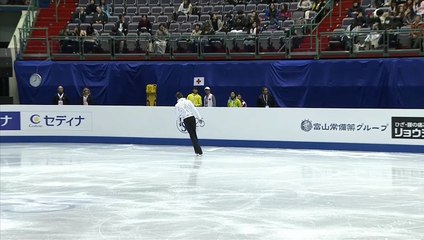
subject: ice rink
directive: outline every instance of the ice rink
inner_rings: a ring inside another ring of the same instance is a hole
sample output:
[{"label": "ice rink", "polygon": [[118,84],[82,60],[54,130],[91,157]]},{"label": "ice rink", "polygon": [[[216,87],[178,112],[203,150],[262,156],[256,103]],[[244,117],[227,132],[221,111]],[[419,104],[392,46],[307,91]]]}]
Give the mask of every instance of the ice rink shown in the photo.
[{"label": "ice rink", "polygon": [[327,151],[239,148],[204,147],[204,156],[195,158],[192,147],[96,144],[32,144],[1,144],[1,200],[0,239],[32,240],[153,239],[163,240],[168,239],[221,239],[225,240],[240,239],[333,240],[353,239],[382,240],[424,240],[424,154]]}]

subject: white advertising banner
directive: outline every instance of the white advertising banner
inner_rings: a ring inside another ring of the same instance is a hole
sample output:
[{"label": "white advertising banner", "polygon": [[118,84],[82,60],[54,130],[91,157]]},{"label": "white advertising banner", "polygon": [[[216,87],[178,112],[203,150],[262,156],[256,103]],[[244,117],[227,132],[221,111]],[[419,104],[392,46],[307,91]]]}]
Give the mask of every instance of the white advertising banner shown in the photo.
[{"label": "white advertising banner", "polygon": [[[338,109],[274,108],[198,108],[205,121],[205,126],[199,129],[198,134],[201,139],[218,140],[273,141],[289,142],[330,143],[387,144],[412,145],[424,146],[424,110],[384,109]],[[72,136],[145,138],[168,139],[186,139],[189,137],[177,131],[175,111],[173,107],[140,107],[118,106],[56,106],[2,105],[0,113],[0,133],[1,137],[14,136]]]},{"label": "white advertising banner", "polygon": [[58,111],[54,112],[36,111],[21,111],[21,129],[31,131],[58,131],[62,130],[69,131],[92,131],[92,113],[83,111],[79,112],[74,112]]}]

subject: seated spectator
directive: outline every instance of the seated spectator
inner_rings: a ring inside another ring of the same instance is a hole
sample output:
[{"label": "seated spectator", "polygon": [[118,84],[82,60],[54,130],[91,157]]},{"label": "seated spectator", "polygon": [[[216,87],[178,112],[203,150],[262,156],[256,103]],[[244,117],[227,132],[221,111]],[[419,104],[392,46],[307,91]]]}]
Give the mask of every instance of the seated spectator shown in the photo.
[{"label": "seated spectator", "polygon": [[390,6],[389,9],[390,7],[390,12],[396,12],[397,10],[397,6],[398,8],[397,2],[394,0],[393,0],[390,2]]},{"label": "seated spectator", "polygon": [[367,21],[362,12],[359,12],[357,17],[356,17],[354,21],[355,21],[355,25],[358,26],[365,27],[369,26],[367,25]]},{"label": "seated spectator", "polygon": [[345,34],[342,36],[340,40],[344,49],[349,52],[352,48],[354,46],[358,46],[359,49],[359,44],[357,45],[357,34],[361,28],[362,27],[361,22],[356,19],[356,20],[349,25],[345,30]]},{"label": "seated spectator", "polygon": [[405,17],[403,19],[403,25],[408,26],[406,25],[411,25],[414,21],[414,17],[413,12],[409,7],[408,9],[406,9],[405,13]]},{"label": "seated spectator", "polygon": [[213,30],[216,32],[221,31],[222,27],[223,27],[223,23],[220,18],[218,18],[217,14],[212,14],[210,22],[210,26],[211,25]]},{"label": "seated spectator", "polygon": [[197,24],[194,24],[194,29],[192,31],[190,37],[191,35],[190,43],[190,47],[192,51],[192,52],[196,52],[200,38],[200,36],[202,33],[202,31],[199,23],[195,23]]},{"label": "seated spectator", "polygon": [[424,35],[424,23],[421,16],[417,15],[416,17],[415,15],[414,21],[411,25],[411,37],[412,43],[411,41],[412,47],[413,48],[421,48],[423,47]]},{"label": "seated spectator", "polygon": [[221,29],[221,32],[226,32],[226,33],[231,31],[234,25],[234,22],[232,14],[228,13],[224,16],[224,18],[223,25]]},{"label": "seated spectator", "polygon": [[249,37],[244,40],[244,47],[246,51],[251,51],[249,52],[255,51],[256,42],[256,38],[260,31],[259,27],[256,22],[254,22],[248,31]]},{"label": "seated spectator", "polygon": [[170,34],[164,23],[162,23],[159,25],[159,29],[156,31],[155,35],[154,48],[154,52],[162,54],[164,54],[166,51],[167,44]]},{"label": "seated spectator", "polygon": [[117,27],[116,29],[116,25],[115,24],[112,28],[110,33],[108,34],[114,38],[111,38],[110,40],[112,44],[115,53],[120,53],[124,48],[124,41],[122,38],[122,36],[120,32],[119,34]]},{"label": "seated spectator", "polygon": [[423,14],[424,16],[424,0],[420,0],[416,2],[418,2],[416,5],[416,15],[418,15],[422,17]]},{"label": "seated spectator", "polygon": [[261,20],[258,13],[256,12],[258,11],[252,11],[252,13],[250,15],[250,20],[253,24],[253,22],[260,23],[261,23]]},{"label": "seated spectator", "polygon": [[247,25],[247,21],[243,11],[241,10],[239,10],[235,18],[234,24],[231,30],[231,32],[242,32],[246,30]]},{"label": "seated spectator", "polygon": [[311,9],[312,5],[313,4],[309,1],[311,0],[301,0],[298,2],[297,9],[300,11],[306,11]]},{"label": "seated spectator", "polygon": [[202,31],[200,27],[200,25],[201,24],[197,23],[195,25],[194,23],[194,28],[191,33],[191,37],[194,39],[199,39],[197,38],[201,35]]},{"label": "seated spectator", "polygon": [[412,9],[414,4],[413,5],[413,0],[407,0],[405,4],[405,8],[408,9],[414,10]]},{"label": "seated spectator", "polygon": [[98,39],[99,34],[97,30],[95,30],[92,26],[88,26],[86,32],[86,36],[84,42],[84,53],[101,52],[99,44]]},{"label": "seated spectator", "polygon": [[352,7],[348,9],[348,17],[354,18],[358,16],[359,12],[360,13],[364,14],[364,9],[360,6],[360,2],[356,1],[352,3],[354,4],[353,5]]},{"label": "seated spectator", "polygon": [[267,10],[266,9],[265,16],[265,20],[271,22],[268,24],[273,25],[277,25],[278,23],[278,18],[279,14],[276,7],[274,3],[270,3]]},{"label": "seated spectator", "polygon": [[398,9],[397,10],[396,14],[394,18],[394,24],[398,27],[396,28],[401,28],[404,24],[405,13],[405,9],[403,5],[399,5]]},{"label": "seated spectator", "polygon": [[107,4],[106,0],[101,0],[99,6],[100,7],[102,12],[105,13],[108,18],[111,16],[112,8],[108,5],[110,4]]},{"label": "seated spectator", "polygon": [[86,14],[85,9],[84,7],[80,7],[79,6],[78,11],[74,12],[72,16],[72,21],[70,22],[81,24],[79,23],[84,23],[86,18]]},{"label": "seated spectator", "polygon": [[420,7],[422,0],[414,0],[412,8],[415,15],[416,13],[417,15],[418,9]]},{"label": "seated spectator", "polygon": [[61,52],[62,53],[71,53],[75,52],[75,43],[72,36],[74,36],[73,32],[72,32],[68,29],[62,29],[59,33],[60,40],[59,41]]},{"label": "seated spectator", "polygon": [[90,90],[88,88],[84,88],[82,92],[81,101],[81,105],[92,105],[93,103]]},{"label": "seated spectator", "polygon": [[374,23],[374,24],[371,31],[367,36],[364,41],[364,44],[361,45],[361,47],[367,49],[367,50],[379,48],[380,40],[382,36],[381,32],[379,32],[379,25],[378,23]]},{"label": "seated spectator", "polygon": [[141,20],[140,20],[137,28],[138,34],[147,32],[148,33],[152,34],[152,25],[150,21],[147,17],[147,15],[142,15]]},{"label": "seated spectator", "polygon": [[119,20],[115,23],[115,27],[117,30],[118,36],[126,36],[128,32],[128,24],[125,20],[125,18],[122,14],[120,15],[119,16]]},{"label": "seated spectator", "polygon": [[178,16],[183,15],[187,17],[191,14],[192,10],[192,3],[191,5],[190,0],[183,0],[183,1],[180,5],[177,11],[175,19],[176,21]]},{"label": "seated spectator", "polygon": [[241,94],[238,94],[237,97],[240,101],[242,106],[243,107],[247,107],[247,104],[243,99]]},{"label": "seated spectator", "polygon": [[230,93],[230,96],[228,100],[227,105],[229,107],[242,107],[242,105],[240,101],[237,97],[235,92],[234,91]]},{"label": "seated spectator", "polygon": [[108,19],[106,14],[103,12],[102,12],[100,7],[96,7],[96,12],[93,17],[92,22],[93,23],[103,24],[107,23],[107,19]]},{"label": "seated spectator", "polygon": [[284,22],[286,20],[287,20],[291,19],[292,13],[291,15],[291,11],[289,11],[288,6],[287,4],[283,4],[281,9],[279,15],[278,19]]},{"label": "seated spectator", "polygon": [[389,22],[390,13],[388,12],[383,12],[380,16],[379,14],[378,16],[379,12],[376,12],[377,15],[379,19],[380,24],[385,24],[386,22],[386,18]]},{"label": "seated spectator", "polygon": [[212,27],[209,23],[205,23],[204,27],[201,33],[201,35],[214,35],[215,33]]},{"label": "seated spectator", "polygon": [[76,26],[73,31],[72,33],[71,31],[71,36],[73,36],[70,41],[72,42],[73,48],[73,52],[71,53],[80,53],[81,51],[81,37],[85,37],[86,35],[86,31],[81,29],[80,26]]},{"label": "seated spectator", "polygon": [[86,7],[86,14],[88,15],[95,14],[96,12],[96,7],[97,7],[94,0],[90,0],[90,2]]}]

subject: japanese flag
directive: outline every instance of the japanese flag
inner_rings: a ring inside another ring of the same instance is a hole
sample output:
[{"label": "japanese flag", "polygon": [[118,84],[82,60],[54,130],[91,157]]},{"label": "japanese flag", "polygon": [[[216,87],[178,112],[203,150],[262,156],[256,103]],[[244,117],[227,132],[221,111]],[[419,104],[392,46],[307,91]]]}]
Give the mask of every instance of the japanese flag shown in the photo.
[{"label": "japanese flag", "polygon": [[194,77],[194,84],[192,85],[197,86],[204,86],[204,77]]}]

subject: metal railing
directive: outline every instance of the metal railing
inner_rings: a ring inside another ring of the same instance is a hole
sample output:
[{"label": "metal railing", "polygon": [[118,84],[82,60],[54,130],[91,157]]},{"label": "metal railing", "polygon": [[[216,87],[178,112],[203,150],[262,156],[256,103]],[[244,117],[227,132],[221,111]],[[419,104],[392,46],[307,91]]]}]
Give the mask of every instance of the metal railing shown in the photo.
[{"label": "metal railing", "polygon": [[[15,35],[13,38],[15,48],[15,52],[18,59],[19,55],[24,51],[26,44],[27,46],[28,37],[29,37],[31,33],[33,28],[32,28],[36,19],[38,12],[38,1],[36,0],[31,0],[29,4],[28,5],[22,27],[18,29],[19,35],[19,39],[18,41]],[[17,48],[18,44],[19,46],[19,51]]]},{"label": "metal railing", "polygon": [[36,0],[31,0],[29,5],[28,6],[25,18],[24,19],[23,25],[21,29],[22,29],[22,35],[20,35],[20,40],[25,39],[29,36],[31,32],[30,31],[35,21],[38,11],[38,1]]},{"label": "metal railing", "polygon": [[[246,34],[236,34],[214,35],[198,37],[171,36],[161,43],[152,36],[117,36],[111,37],[107,36],[91,37],[62,36],[46,38],[30,38],[41,42],[43,52],[26,54],[22,57],[37,57],[46,59],[61,60],[67,59],[78,60],[91,60],[95,59],[104,60],[191,60],[224,59],[263,59],[324,58],[342,57],[346,58],[367,57],[420,56],[424,56],[423,45],[424,36],[419,37],[422,41],[410,39],[411,30],[402,30],[393,31],[373,31],[381,36],[377,46],[366,40],[371,32],[348,32],[340,33],[328,32],[308,34],[298,36],[282,31],[254,36],[250,36]],[[315,41],[314,51],[299,51],[298,46],[300,41],[306,37],[313,37]],[[418,41],[417,47],[413,48],[411,44]],[[46,31],[47,36],[47,29],[40,29]]]},{"label": "metal railing", "polygon": [[58,23],[59,17],[58,9],[60,4],[61,0],[55,0],[55,17],[56,23]]}]

